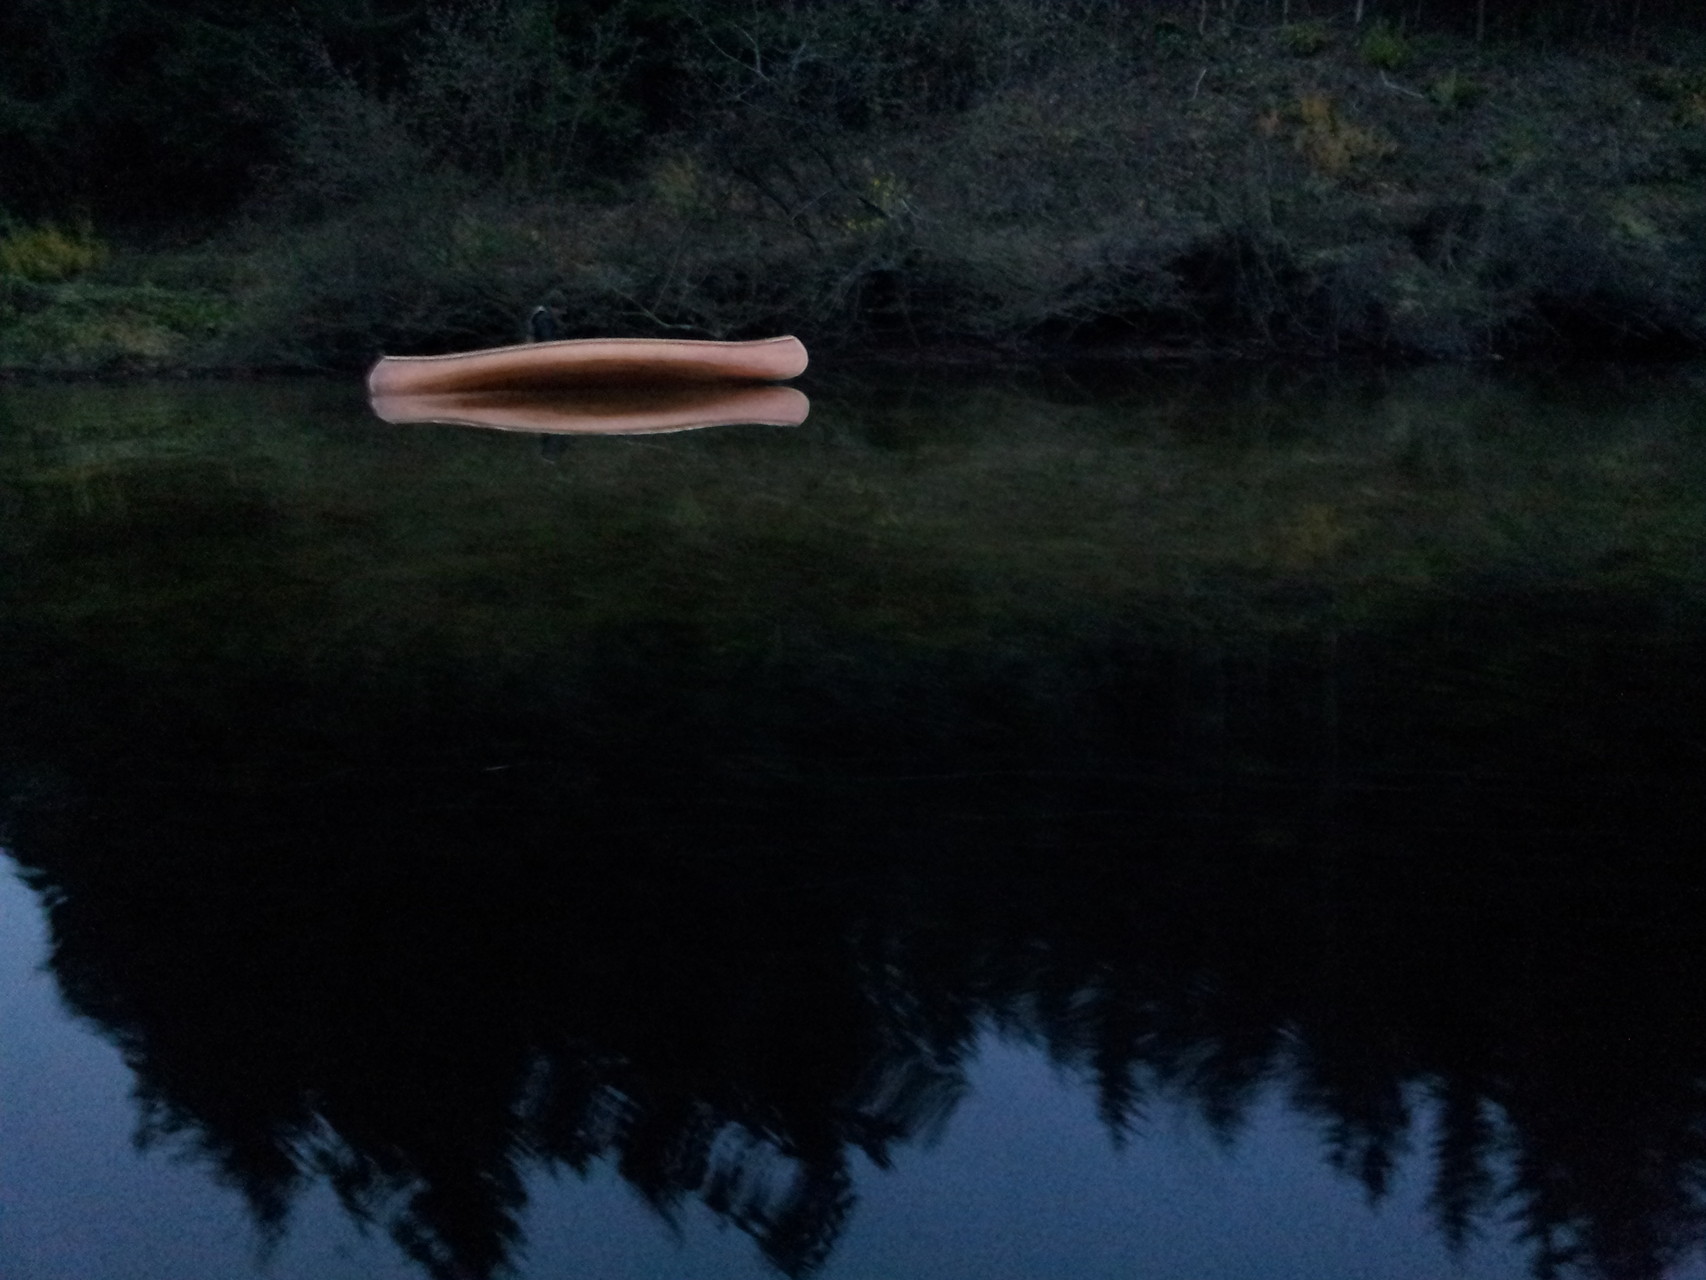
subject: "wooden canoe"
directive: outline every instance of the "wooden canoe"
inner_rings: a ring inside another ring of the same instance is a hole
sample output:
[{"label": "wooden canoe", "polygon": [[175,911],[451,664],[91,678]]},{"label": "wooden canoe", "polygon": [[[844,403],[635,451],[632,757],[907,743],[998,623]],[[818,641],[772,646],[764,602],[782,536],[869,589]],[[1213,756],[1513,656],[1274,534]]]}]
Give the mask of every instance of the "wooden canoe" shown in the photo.
[{"label": "wooden canoe", "polygon": [[589,386],[778,381],[798,376],[807,366],[806,348],[796,338],[788,336],[744,342],[728,342],[676,339],[577,339],[533,343],[433,356],[385,356],[374,365],[366,378],[370,395],[431,394]]},{"label": "wooden canoe", "polygon": [[795,388],[773,385],[701,384],[654,388],[612,387],[583,389],[573,393],[484,392],[425,395],[380,394],[369,401],[376,416],[393,424],[434,423],[538,434],[639,434],[689,430],[701,427],[746,424],[793,426],[806,420],[810,400]]}]

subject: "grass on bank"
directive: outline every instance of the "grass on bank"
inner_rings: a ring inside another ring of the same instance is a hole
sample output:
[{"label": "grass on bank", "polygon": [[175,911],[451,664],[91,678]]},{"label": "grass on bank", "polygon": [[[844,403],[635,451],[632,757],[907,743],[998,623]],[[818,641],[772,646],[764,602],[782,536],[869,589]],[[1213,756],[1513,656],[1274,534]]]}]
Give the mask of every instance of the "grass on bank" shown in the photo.
[{"label": "grass on bank", "polygon": [[220,338],[230,329],[233,309],[224,266],[214,255],[119,252],[86,222],[76,226],[0,224],[0,373],[140,372],[214,367]]},{"label": "grass on bank", "polygon": [[217,292],[166,288],[149,284],[125,285],[86,280],[51,286],[33,286],[0,279],[0,373],[61,374],[165,372],[220,368],[218,338],[231,324],[232,304]]}]

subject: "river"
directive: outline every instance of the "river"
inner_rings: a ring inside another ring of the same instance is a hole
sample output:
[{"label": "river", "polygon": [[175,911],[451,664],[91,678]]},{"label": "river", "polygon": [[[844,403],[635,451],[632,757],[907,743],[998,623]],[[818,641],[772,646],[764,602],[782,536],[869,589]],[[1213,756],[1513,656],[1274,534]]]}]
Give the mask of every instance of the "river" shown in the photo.
[{"label": "river", "polygon": [[510,427],[380,420],[352,383],[314,380],[0,387],[0,1274],[11,1280],[546,1276],[993,1280],[1039,1277],[1706,1277],[1706,376],[1691,370],[1401,371],[812,372],[804,420],[593,434],[574,405],[536,406]]}]

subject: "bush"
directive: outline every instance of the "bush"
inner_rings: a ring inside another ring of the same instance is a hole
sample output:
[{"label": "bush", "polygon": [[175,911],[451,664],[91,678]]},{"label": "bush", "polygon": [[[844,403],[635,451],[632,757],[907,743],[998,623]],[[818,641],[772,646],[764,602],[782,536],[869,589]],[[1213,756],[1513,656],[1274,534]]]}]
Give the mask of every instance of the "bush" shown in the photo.
[{"label": "bush", "polygon": [[1411,51],[1408,43],[1401,33],[1383,20],[1374,24],[1361,43],[1360,51],[1365,63],[1382,70],[1395,71],[1400,69],[1410,61]]},{"label": "bush", "polygon": [[1280,42],[1287,52],[1299,57],[1312,57],[1324,51],[1331,43],[1331,35],[1325,24],[1319,21],[1306,21],[1287,25],[1280,30]]},{"label": "bush", "polygon": [[[525,232],[498,212],[429,182],[420,184],[409,201],[373,201],[275,237],[268,249],[251,260],[242,318],[230,337],[236,357],[261,364],[358,367],[385,350],[396,353],[516,341],[526,307],[543,288]],[[535,273],[518,281],[516,271]]]},{"label": "bush", "polygon": [[1316,171],[1328,177],[1343,179],[1354,178],[1366,163],[1387,159],[1396,153],[1396,144],[1377,131],[1357,125],[1345,119],[1329,97],[1318,93],[1304,95],[1297,104],[1296,115],[1300,123],[1295,146]]},{"label": "bush", "polygon": [[1665,67],[1648,70],[1636,77],[1637,88],[1647,96],[1671,106],[1673,119],[1678,123],[1686,125],[1706,124],[1706,69]]},{"label": "bush", "polygon": [[1428,90],[1428,97],[1447,112],[1465,109],[1479,100],[1482,95],[1482,88],[1479,83],[1463,75],[1454,69],[1433,81]]},{"label": "bush", "polygon": [[429,21],[418,53],[410,60],[408,85],[393,104],[412,137],[462,172],[518,190],[560,190],[594,162],[600,169],[622,169],[644,137],[644,121],[625,80],[639,53],[635,36],[621,25],[622,8],[569,32],[559,26],[558,6],[541,0],[479,0],[439,9]]},{"label": "bush", "polygon": [[1643,70],[1634,77],[1635,86],[1645,95],[1659,101],[1674,104],[1685,102],[1691,98],[1706,94],[1706,70],[1672,67],[1656,67]]}]

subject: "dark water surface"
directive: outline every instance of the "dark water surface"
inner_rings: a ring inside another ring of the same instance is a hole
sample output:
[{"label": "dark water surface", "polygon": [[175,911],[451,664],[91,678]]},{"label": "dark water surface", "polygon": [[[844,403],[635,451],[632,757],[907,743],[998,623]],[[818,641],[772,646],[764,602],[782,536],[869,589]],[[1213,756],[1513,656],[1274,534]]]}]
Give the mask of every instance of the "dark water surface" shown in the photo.
[{"label": "dark water surface", "polygon": [[1697,1277],[1706,1271],[1706,384],[1685,374],[1483,377],[1439,370],[1406,375],[820,380],[804,425],[569,438],[377,422],[349,385],[0,388],[0,1275],[12,1280],[559,1277]]}]

